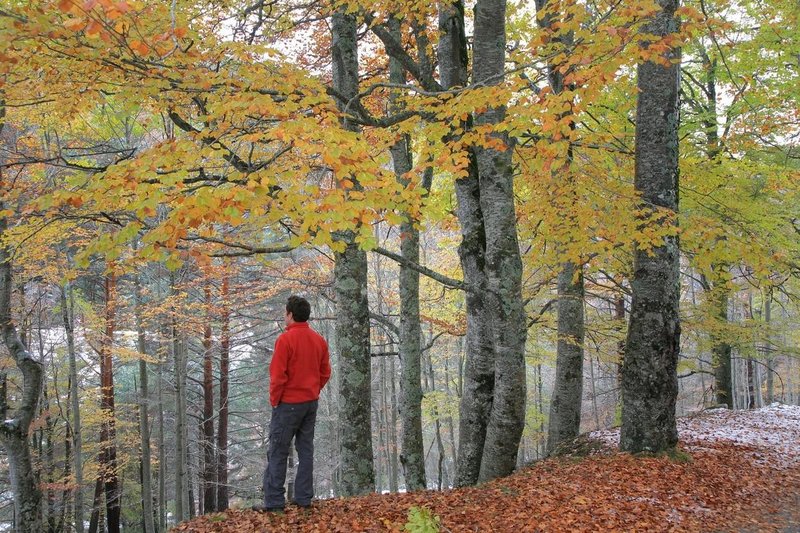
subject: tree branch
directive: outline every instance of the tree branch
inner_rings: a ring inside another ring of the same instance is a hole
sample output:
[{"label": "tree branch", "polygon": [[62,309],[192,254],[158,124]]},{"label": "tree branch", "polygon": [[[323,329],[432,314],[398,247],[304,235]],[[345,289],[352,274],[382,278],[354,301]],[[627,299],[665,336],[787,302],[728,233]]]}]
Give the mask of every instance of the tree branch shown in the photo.
[{"label": "tree branch", "polygon": [[467,290],[466,284],[462,281],[445,276],[430,269],[408,260],[400,255],[381,247],[376,247],[372,251],[393,260],[401,265],[416,271],[450,288],[465,291]]}]

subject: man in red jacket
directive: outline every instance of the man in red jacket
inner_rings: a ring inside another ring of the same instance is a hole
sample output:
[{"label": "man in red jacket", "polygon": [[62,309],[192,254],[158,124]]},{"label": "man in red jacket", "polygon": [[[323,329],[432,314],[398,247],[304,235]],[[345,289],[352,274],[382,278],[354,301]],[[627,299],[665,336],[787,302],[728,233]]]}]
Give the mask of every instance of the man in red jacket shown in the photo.
[{"label": "man in red jacket", "polygon": [[264,506],[257,506],[258,510],[281,511],[285,505],[284,485],[290,444],[294,437],[299,460],[295,483],[295,503],[302,507],[309,507],[313,496],[313,442],[319,394],[329,379],[331,374],[328,345],[324,338],[308,326],[307,321],[310,315],[310,303],[302,297],[292,296],[287,300],[285,320],[287,330],[277,338],[270,368],[270,402],[273,408],[269,436],[268,464],[263,476]]}]

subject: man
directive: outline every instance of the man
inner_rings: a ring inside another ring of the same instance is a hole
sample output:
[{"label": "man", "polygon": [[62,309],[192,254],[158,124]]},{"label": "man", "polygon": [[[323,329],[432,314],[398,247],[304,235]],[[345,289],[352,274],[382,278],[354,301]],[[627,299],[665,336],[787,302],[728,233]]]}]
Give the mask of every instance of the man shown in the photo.
[{"label": "man", "polygon": [[306,299],[292,295],[287,301],[285,319],[286,331],[277,338],[270,368],[270,402],[273,409],[269,435],[268,464],[263,477],[264,505],[254,507],[262,511],[282,511],[285,505],[284,485],[290,444],[294,437],[299,460],[295,483],[295,503],[301,507],[309,507],[313,496],[313,442],[319,394],[329,379],[331,374],[328,345],[323,337],[309,327],[310,305]]}]

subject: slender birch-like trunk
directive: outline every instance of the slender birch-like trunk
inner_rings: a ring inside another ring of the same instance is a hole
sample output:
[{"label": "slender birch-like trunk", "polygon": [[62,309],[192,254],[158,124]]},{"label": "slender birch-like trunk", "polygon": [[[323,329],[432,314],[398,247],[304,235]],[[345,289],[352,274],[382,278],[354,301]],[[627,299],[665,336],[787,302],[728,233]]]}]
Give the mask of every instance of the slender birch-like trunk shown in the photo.
[{"label": "slender birch-like trunk", "polygon": [[[139,361],[139,378],[140,386],[139,409],[139,421],[141,456],[141,476],[143,523],[144,533],[154,533],[155,530],[153,504],[150,435],[149,408],[149,389],[147,361],[143,357]],[[138,274],[134,282],[134,307],[137,336],[137,346],[139,353],[143,356],[147,356],[145,333],[142,316],[142,307],[141,284]]]},{"label": "slender birch-like trunk", "polygon": [[76,489],[74,499],[74,526],[76,533],[84,533],[83,472],[82,443],[80,405],[78,382],[77,359],[74,336],[74,303],[72,291],[72,285],[68,283],[65,287],[61,287],[60,294],[62,317],[66,336],[69,367],[71,414],[71,430]]},{"label": "slender birch-like trunk", "polygon": [[216,468],[214,448],[214,436],[213,411],[214,405],[212,341],[212,319],[211,315],[212,305],[211,284],[207,280],[204,289],[206,308],[206,320],[203,337],[203,396],[204,400],[202,426],[201,455],[203,464],[202,473],[201,499],[204,513],[213,512],[216,507]]},{"label": "slender birch-like trunk", "polygon": [[101,408],[103,412],[103,421],[101,425],[101,464],[104,483],[104,491],[106,506],[106,521],[108,533],[119,533],[120,529],[121,509],[121,490],[117,468],[116,430],[115,425],[115,406],[112,350],[114,333],[116,328],[117,282],[114,264],[109,264],[109,271],[105,279],[105,330],[101,348],[100,372],[101,376]]},{"label": "slender birch-like trunk", "polygon": [[217,511],[223,511],[227,509],[229,504],[228,495],[228,457],[227,452],[228,440],[229,396],[230,330],[229,274],[226,268],[222,278],[221,299],[220,352],[219,414],[217,438],[217,494],[216,501]]},{"label": "slender birch-like trunk", "polygon": [[[421,347],[421,338],[419,300],[419,272],[401,263],[399,282],[400,308],[400,324],[399,355],[401,363],[400,398],[399,410],[401,423],[401,459],[407,491],[425,489],[426,479],[422,431]],[[411,140],[409,135],[403,135],[390,149],[394,171],[399,182],[406,186],[411,182],[406,174],[412,170]],[[400,226],[401,255],[411,263],[419,264],[419,230],[408,214]],[[397,58],[389,57],[390,81],[398,85],[406,83],[406,73]],[[393,17],[390,22],[392,35],[400,42],[400,21]],[[392,111],[401,111],[396,95],[391,96]]]},{"label": "slender birch-like trunk", "polygon": [[[175,466],[175,518],[178,523],[187,519],[189,515],[188,511],[187,460],[186,423],[186,363],[183,356],[183,350],[177,320],[177,301],[175,301],[175,308],[172,309],[171,328],[172,353],[174,366],[175,386],[175,451],[176,455]],[[170,277],[171,290],[173,299],[177,299],[176,279],[174,273]]]}]

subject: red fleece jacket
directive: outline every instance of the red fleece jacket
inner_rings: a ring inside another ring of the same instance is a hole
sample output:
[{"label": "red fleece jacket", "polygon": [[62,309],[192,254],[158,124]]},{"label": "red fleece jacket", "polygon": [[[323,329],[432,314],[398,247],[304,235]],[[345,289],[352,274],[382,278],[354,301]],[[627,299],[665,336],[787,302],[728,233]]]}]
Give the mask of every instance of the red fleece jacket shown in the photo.
[{"label": "red fleece jacket", "polygon": [[328,381],[331,374],[328,345],[324,338],[308,326],[308,322],[296,322],[289,325],[286,331],[277,338],[270,366],[270,403],[274,407],[281,403],[300,403],[319,399],[320,392]]}]

